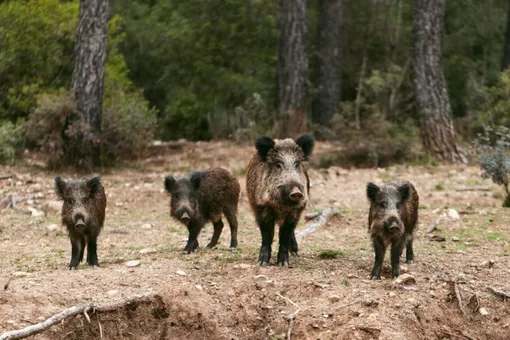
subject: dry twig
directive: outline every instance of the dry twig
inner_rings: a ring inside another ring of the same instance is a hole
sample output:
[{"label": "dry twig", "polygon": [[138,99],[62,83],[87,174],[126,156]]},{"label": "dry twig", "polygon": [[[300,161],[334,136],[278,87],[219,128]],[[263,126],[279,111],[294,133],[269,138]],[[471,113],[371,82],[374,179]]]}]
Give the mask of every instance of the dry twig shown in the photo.
[{"label": "dry twig", "polygon": [[287,340],[291,340],[291,337],[293,322],[300,310],[300,307],[295,303],[291,300],[283,296],[279,293],[276,295],[285,300],[297,308],[296,311],[284,317],[287,321],[289,324],[287,332]]},{"label": "dry twig", "polygon": [[95,312],[106,312],[120,308],[136,302],[144,302],[151,301],[155,295],[147,295],[135,296],[119,302],[108,304],[102,304],[98,305],[94,303],[78,306],[74,306],[54,315],[42,322],[19,330],[9,331],[0,335],[0,340],[7,340],[22,339],[40,333],[54,325],[66,319],[83,313],[87,318],[90,323],[90,318],[88,318],[87,311],[92,310]]},{"label": "dry twig", "polygon": [[488,186],[461,186],[454,189],[459,192],[468,191],[490,191],[492,187]]},{"label": "dry twig", "polygon": [[501,298],[505,301],[509,299],[510,299],[510,293],[505,292],[491,287],[487,287],[487,289],[495,295],[500,297]]}]

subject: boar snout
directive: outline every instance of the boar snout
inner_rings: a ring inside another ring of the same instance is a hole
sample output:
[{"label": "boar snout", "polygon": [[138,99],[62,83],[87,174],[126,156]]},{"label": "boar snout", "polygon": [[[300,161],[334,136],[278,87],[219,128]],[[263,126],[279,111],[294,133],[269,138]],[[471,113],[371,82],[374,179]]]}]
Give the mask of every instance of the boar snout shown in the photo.
[{"label": "boar snout", "polygon": [[296,183],[289,183],[291,184],[286,184],[279,186],[280,193],[282,198],[285,200],[289,200],[289,201],[294,203],[298,203],[304,198],[303,191],[303,185]]},{"label": "boar snout", "polygon": [[189,214],[186,212],[185,212],[181,215],[180,219],[183,223],[187,224],[189,222],[190,218]]},{"label": "boar snout", "polygon": [[397,232],[401,230],[401,227],[398,218],[394,216],[392,216],[384,221],[384,227],[390,232]]},{"label": "boar snout", "polygon": [[77,213],[73,215],[73,219],[75,224],[75,228],[81,229],[85,228],[86,224],[85,223],[85,218],[84,214],[80,213]]}]

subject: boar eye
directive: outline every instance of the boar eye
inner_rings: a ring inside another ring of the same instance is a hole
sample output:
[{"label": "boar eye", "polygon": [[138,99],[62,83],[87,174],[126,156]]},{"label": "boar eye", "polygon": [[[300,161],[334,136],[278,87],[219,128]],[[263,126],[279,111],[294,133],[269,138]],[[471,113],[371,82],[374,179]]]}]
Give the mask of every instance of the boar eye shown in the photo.
[{"label": "boar eye", "polygon": [[385,202],[381,202],[380,205],[381,208],[385,209],[387,207],[387,203]]},{"label": "boar eye", "polygon": [[173,195],[174,199],[179,199],[179,195],[180,197],[179,193],[176,193]]},{"label": "boar eye", "polygon": [[74,202],[74,200],[72,199],[66,199],[66,203],[69,205],[72,205]]},{"label": "boar eye", "polygon": [[283,163],[281,162],[277,162],[276,164],[277,168],[282,169],[284,168]]}]

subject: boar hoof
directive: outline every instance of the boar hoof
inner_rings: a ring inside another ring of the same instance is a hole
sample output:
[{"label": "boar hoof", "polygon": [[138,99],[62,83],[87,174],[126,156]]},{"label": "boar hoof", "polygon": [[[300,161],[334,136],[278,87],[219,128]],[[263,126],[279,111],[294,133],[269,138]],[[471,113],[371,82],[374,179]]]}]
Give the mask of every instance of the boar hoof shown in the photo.
[{"label": "boar hoof", "polygon": [[77,267],[75,266],[70,266],[69,270],[77,270]]},{"label": "boar hoof", "polygon": [[409,264],[413,264],[413,260],[407,260],[406,263]]},{"label": "boar hoof", "polygon": [[372,275],[371,280],[381,280],[381,277],[379,276],[373,276]]},{"label": "boar hoof", "polygon": [[236,251],[236,247],[229,247],[229,251],[233,251],[232,252]]},{"label": "boar hoof", "polygon": [[259,260],[258,265],[263,266],[267,266],[268,264],[269,263],[264,261],[260,261]]},{"label": "boar hoof", "polygon": [[289,265],[290,264],[286,261],[282,261],[284,262],[279,262],[278,265],[284,267],[288,267]]},{"label": "boar hoof", "polygon": [[217,246],[215,245],[217,244],[210,243],[206,246],[206,248],[211,249]]}]

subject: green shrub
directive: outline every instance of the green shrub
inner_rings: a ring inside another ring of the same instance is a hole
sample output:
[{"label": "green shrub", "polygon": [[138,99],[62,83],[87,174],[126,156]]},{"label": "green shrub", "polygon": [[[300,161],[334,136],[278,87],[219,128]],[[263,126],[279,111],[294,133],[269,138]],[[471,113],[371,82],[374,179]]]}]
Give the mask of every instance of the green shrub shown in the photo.
[{"label": "green shrub", "polygon": [[15,159],[16,153],[22,144],[22,139],[23,133],[22,124],[15,124],[9,121],[0,122],[0,163],[12,163]]},{"label": "green shrub", "polygon": [[494,183],[502,185],[506,193],[506,197],[503,203],[503,207],[510,207],[510,190],[509,186],[510,182],[510,129],[501,125],[500,127],[493,129],[489,127],[485,127],[484,132],[478,135],[478,137],[475,141],[475,147],[477,152],[480,157],[479,164],[483,172],[482,175],[483,178],[491,178]]}]

